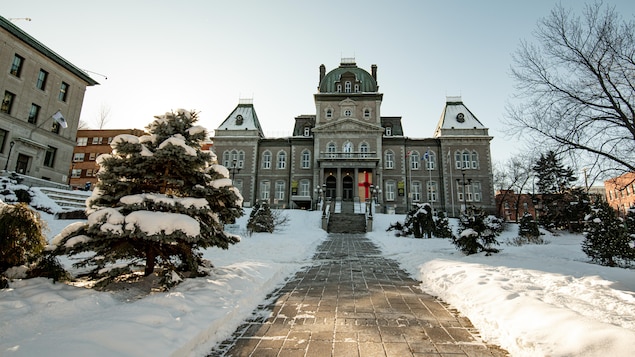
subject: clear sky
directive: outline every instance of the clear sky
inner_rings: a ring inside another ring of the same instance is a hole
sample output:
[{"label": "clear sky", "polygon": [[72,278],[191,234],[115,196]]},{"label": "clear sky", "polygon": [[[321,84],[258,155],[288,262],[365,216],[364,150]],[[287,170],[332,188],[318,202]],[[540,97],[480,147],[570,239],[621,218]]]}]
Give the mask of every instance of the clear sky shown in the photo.
[{"label": "clear sky", "polygon": [[[510,77],[511,55],[518,47],[521,39],[531,40],[538,20],[548,15],[559,0],[514,1],[508,0],[475,1],[471,0],[353,1],[333,0],[311,1],[252,0],[230,1],[200,0],[169,1],[157,0],[118,0],[100,1],[70,0],[22,0],[2,2],[0,13],[47,46],[92,76],[100,85],[87,88],[81,119],[95,129],[102,106],[111,109],[106,128],[143,128],[153,120],[153,116],[178,108],[201,111],[199,124],[211,131],[220,125],[236,106],[240,98],[252,98],[266,136],[288,136],[293,128],[295,115],[315,113],[313,95],[317,90],[320,63],[329,71],[337,67],[342,57],[355,57],[358,65],[370,72],[371,64],[377,64],[379,89],[384,95],[381,115],[401,116],[406,136],[416,138],[432,137],[447,96],[461,95],[464,103],[491,132],[493,161],[503,161],[520,148],[516,139],[507,137],[503,130],[505,106],[515,91]],[[615,5],[625,18],[632,19],[635,12],[635,0],[614,0],[605,2]],[[561,0],[564,6],[580,12],[584,4],[583,0]]]}]

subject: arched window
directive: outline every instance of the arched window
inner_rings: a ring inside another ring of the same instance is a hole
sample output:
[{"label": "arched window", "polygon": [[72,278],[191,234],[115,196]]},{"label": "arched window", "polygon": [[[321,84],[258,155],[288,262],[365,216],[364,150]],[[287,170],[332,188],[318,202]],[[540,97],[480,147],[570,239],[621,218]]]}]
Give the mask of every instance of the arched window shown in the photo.
[{"label": "arched window", "polygon": [[268,202],[270,195],[270,181],[266,180],[262,181],[261,180],[260,189],[260,196],[261,200],[266,201]]},{"label": "arched window", "polygon": [[275,194],[274,198],[279,201],[283,201],[285,198],[285,182],[281,180],[279,180],[275,182]]},{"label": "arched window", "polygon": [[437,185],[436,181],[428,181],[427,184],[427,198],[428,202],[436,202],[437,200],[437,194],[438,190],[437,189]]},{"label": "arched window", "polygon": [[388,136],[392,136],[392,127],[390,126],[386,126],[385,129],[385,135]]},{"label": "arched window", "polygon": [[462,154],[462,168],[465,169],[469,169],[470,167],[470,162],[471,156],[469,151],[468,150],[464,150]]},{"label": "arched window", "polygon": [[353,147],[352,143],[349,141],[347,141],[343,146],[344,157],[348,157],[348,158],[352,157]]},{"label": "arched window", "polygon": [[471,155],[471,168],[474,169],[478,169],[479,163],[478,157],[478,153],[475,151],[473,151]]},{"label": "arched window", "polygon": [[360,145],[359,149],[360,153],[360,157],[365,158],[369,156],[369,147],[367,143],[363,142]]},{"label": "arched window", "polygon": [[227,167],[228,169],[231,165],[231,152],[229,151],[224,151],[222,156],[222,160],[223,166]]},{"label": "arched window", "polygon": [[239,168],[243,168],[244,166],[245,155],[244,151],[240,150],[239,152],[238,150],[238,156],[237,167]]},{"label": "arched window", "polygon": [[284,151],[279,151],[277,157],[277,169],[285,169],[286,167],[286,152]]},{"label": "arched window", "polygon": [[301,168],[305,169],[309,169],[310,167],[310,162],[311,158],[310,151],[308,150],[303,150],[302,154],[301,155]]},{"label": "arched window", "polygon": [[370,118],[371,113],[370,109],[366,108],[364,110],[364,115],[363,113],[364,118]]},{"label": "arched window", "polygon": [[310,136],[310,132],[311,128],[307,126],[308,127],[304,127],[303,132],[303,136],[307,137]]},{"label": "arched window", "polygon": [[272,156],[271,152],[267,150],[263,152],[262,164],[262,168],[265,169],[270,169],[271,167]]},{"label": "arched window", "polygon": [[299,190],[298,195],[307,197],[310,196],[310,181],[307,179],[301,179],[299,183]]},{"label": "arched window", "polygon": [[409,156],[410,164],[410,168],[413,170],[418,170],[419,168],[420,160],[420,156],[418,151],[411,151]]},{"label": "arched window", "polygon": [[351,93],[352,85],[353,84],[349,81],[346,81],[345,84],[345,93]]},{"label": "arched window", "polygon": [[424,154],[423,158],[426,163],[426,169],[430,170],[434,170],[436,165],[436,154],[432,151],[431,150],[427,150]]},{"label": "arched window", "polygon": [[333,109],[329,108],[327,109],[326,110],[326,118],[332,118],[333,114]]},{"label": "arched window", "polygon": [[385,153],[385,168],[388,169],[393,169],[394,167],[394,152],[390,151],[392,150],[387,150]]},{"label": "arched window", "polygon": [[333,158],[337,157],[336,156],[336,146],[334,142],[329,142],[327,146],[327,149],[328,157]]}]

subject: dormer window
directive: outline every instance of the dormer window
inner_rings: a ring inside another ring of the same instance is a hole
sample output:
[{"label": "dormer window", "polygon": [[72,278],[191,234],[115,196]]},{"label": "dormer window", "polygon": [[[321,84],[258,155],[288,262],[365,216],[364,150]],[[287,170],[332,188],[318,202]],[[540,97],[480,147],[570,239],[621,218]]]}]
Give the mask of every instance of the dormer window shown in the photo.
[{"label": "dormer window", "polygon": [[352,85],[353,84],[349,81],[346,81],[345,84],[345,93],[351,93]]},{"label": "dormer window", "polygon": [[341,84],[337,84],[337,91],[338,93],[342,92],[342,88]]},{"label": "dormer window", "polygon": [[235,120],[235,124],[239,126],[242,125],[244,120],[242,115],[237,115]]},{"label": "dormer window", "polygon": [[307,126],[308,127],[304,127],[303,136],[307,137],[310,136],[310,130],[311,128]]},{"label": "dormer window", "polygon": [[359,84],[355,84],[355,92],[358,93],[360,92],[360,89]]},{"label": "dormer window", "polygon": [[392,136],[392,128],[391,126],[387,126],[386,128],[385,126],[385,135],[388,136]]}]

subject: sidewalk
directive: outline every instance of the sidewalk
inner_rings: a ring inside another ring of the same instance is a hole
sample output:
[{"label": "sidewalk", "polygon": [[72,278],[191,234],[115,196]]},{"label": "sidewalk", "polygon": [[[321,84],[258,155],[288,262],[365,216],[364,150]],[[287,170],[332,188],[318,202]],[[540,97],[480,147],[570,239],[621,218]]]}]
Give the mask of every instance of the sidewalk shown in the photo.
[{"label": "sidewalk", "polygon": [[210,356],[258,356],[306,357],[391,356],[508,356],[504,350],[484,343],[468,319],[459,315],[447,305],[431,296],[420,291],[418,281],[414,280],[393,261],[383,258],[377,247],[363,235],[332,234],[318,248],[313,261],[313,265],[298,273],[283,287],[272,293],[271,306],[261,306],[252,319],[239,327],[232,338],[220,344],[211,352]]}]

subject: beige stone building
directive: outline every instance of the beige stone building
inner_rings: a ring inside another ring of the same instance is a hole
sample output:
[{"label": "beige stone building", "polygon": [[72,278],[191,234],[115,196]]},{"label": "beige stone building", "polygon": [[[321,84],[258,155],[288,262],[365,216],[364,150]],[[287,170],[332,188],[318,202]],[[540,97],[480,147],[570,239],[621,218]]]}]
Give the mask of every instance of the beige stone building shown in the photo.
[{"label": "beige stone building", "polygon": [[[382,116],[381,109],[384,94],[379,91],[376,64],[369,72],[357,66],[354,59],[342,59],[340,66],[328,72],[323,64],[319,68],[318,92],[314,94],[315,114],[301,115],[295,118],[292,136],[281,138],[266,138],[262,129],[252,101],[242,101],[214,132],[214,149],[220,163],[228,167],[235,184],[242,192],[246,206],[258,201],[267,201],[274,207],[312,209],[322,197],[336,201],[364,202],[371,199],[382,211],[401,213],[412,207],[413,203],[427,202],[453,216],[457,216],[465,205],[474,205],[493,213],[495,209],[489,131],[464,104],[460,97],[448,97],[432,138],[416,138],[404,132],[401,117]],[[435,120],[431,118],[412,118],[412,120]]]},{"label": "beige stone building", "polygon": [[72,156],[79,119],[86,87],[99,84],[84,72],[32,37],[5,18],[0,17],[0,94],[2,101],[0,108],[0,167],[4,173],[13,172],[64,185],[68,184],[69,166]]}]

